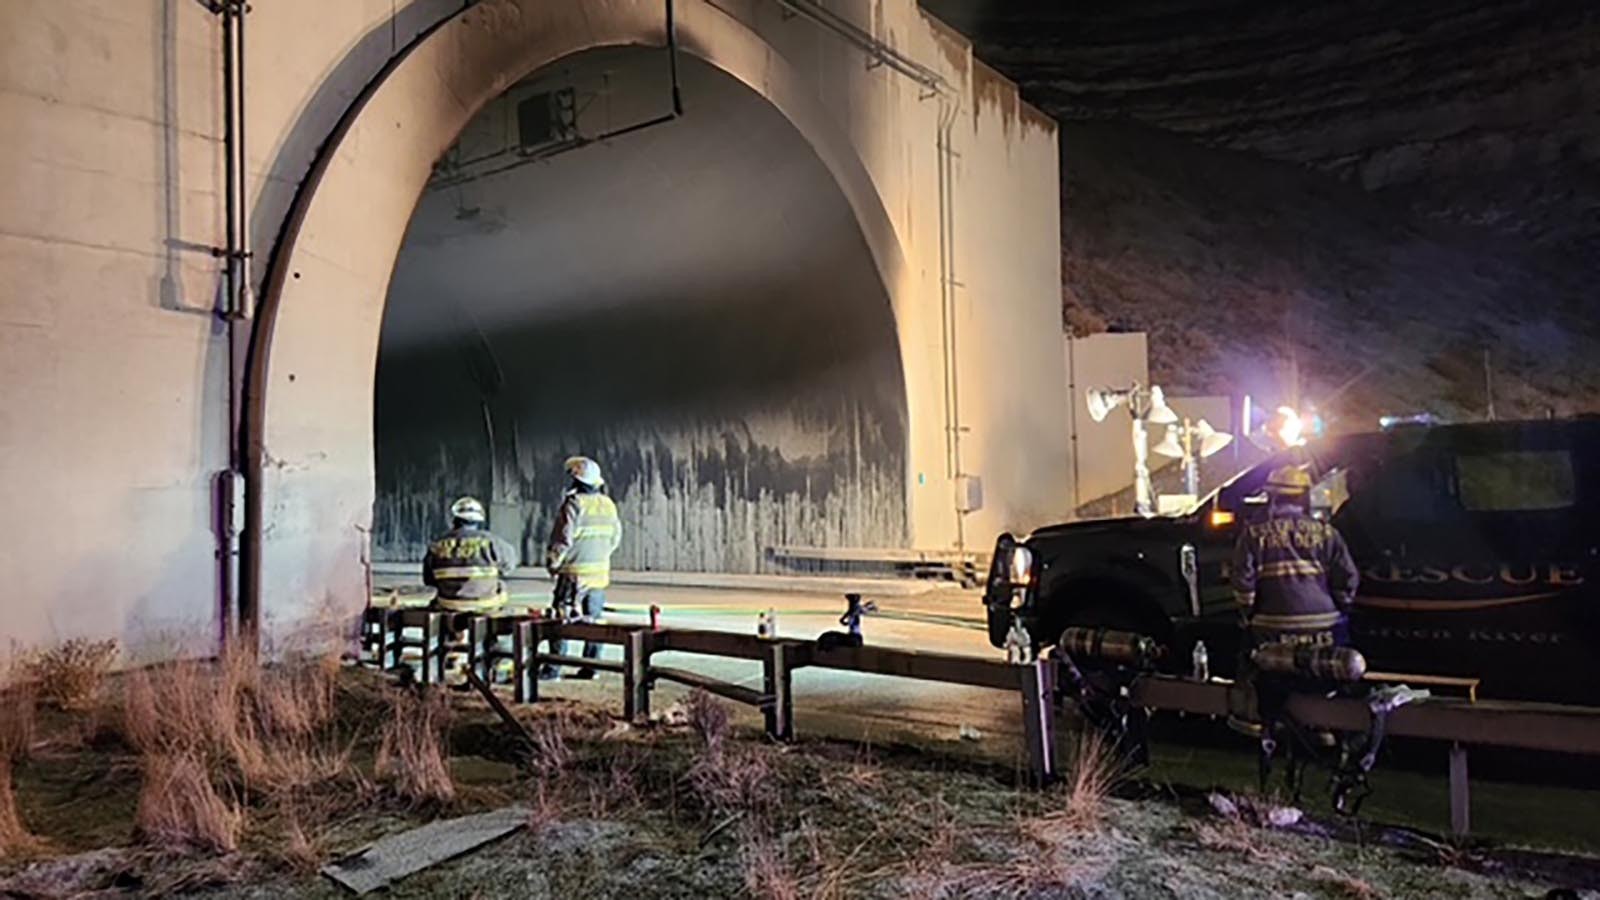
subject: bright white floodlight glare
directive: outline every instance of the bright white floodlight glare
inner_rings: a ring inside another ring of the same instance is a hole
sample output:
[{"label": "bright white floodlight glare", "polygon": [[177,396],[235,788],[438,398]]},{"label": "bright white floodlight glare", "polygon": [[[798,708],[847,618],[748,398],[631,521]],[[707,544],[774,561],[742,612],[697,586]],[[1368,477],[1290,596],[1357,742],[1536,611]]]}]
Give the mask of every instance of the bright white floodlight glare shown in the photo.
[{"label": "bright white floodlight glare", "polygon": [[1304,445],[1307,441],[1304,432],[1304,422],[1298,412],[1287,406],[1280,406],[1271,429],[1274,436],[1285,448]]}]

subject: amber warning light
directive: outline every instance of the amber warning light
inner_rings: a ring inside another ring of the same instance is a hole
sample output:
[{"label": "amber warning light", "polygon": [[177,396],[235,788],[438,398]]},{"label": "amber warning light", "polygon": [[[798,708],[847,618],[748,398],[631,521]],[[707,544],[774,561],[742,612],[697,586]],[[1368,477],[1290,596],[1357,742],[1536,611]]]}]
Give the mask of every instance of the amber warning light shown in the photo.
[{"label": "amber warning light", "polygon": [[1225,510],[1215,509],[1210,512],[1209,521],[1211,527],[1219,529],[1232,525],[1235,521],[1235,513]]}]

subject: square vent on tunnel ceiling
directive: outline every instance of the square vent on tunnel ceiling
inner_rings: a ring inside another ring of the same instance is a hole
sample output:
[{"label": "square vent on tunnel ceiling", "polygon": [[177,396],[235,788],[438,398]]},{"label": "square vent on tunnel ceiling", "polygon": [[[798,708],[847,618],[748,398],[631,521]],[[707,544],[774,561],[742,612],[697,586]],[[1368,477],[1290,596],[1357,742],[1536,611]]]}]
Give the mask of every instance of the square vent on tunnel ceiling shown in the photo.
[{"label": "square vent on tunnel ceiling", "polygon": [[517,106],[517,118],[520,150],[525,153],[533,151],[557,142],[572,140],[577,135],[575,95],[573,88],[566,88],[554,91],[538,93],[521,100]]}]

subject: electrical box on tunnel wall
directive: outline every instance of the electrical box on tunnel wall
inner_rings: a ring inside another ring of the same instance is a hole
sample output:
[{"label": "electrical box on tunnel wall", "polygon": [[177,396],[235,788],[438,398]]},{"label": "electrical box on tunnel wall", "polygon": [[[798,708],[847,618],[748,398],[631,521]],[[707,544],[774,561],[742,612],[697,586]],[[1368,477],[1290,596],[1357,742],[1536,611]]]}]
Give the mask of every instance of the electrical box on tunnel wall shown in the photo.
[{"label": "electrical box on tunnel wall", "polygon": [[983,509],[983,494],[981,477],[976,475],[959,475],[956,480],[957,506],[959,513],[969,513]]}]

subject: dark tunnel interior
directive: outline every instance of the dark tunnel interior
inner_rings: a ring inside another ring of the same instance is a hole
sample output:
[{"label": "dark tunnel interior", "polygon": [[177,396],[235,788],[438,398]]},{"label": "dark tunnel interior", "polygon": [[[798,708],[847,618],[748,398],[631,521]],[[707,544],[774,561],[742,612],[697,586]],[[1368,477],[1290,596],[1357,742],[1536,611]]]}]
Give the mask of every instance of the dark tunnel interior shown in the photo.
[{"label": "dark tunnel interior", "polygon": [[893,317],[885,289],[846,199],[800,133],[759,94],[707,63],[680,57],[684,116],[609,140],[595,139],[671,109],[665,51],[617,47],[573,56],[524,80],[481,112],[440,162],[408,228],[386,304],[377,371],[375,559],[416,560],[430,537],[447,526],[447,505],[459,494],[476,494],[490,506],[490,525],[536,564],[564,482],[562,461],[578,452],[598,459],[623,516],[625,538],[614,562],[620,568],[741,572],[770,570],[769,546],[895,547],[907,541],[905,390]]}]

